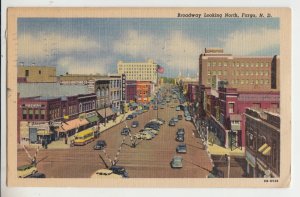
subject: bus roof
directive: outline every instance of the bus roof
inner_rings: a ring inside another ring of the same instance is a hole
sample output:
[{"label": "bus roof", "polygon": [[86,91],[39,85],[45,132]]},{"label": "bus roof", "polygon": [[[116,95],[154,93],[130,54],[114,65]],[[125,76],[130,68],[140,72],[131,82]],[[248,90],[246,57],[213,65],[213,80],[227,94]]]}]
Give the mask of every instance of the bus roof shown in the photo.
[{"label": "bus roof", "polygon": [[74,136],[79,137],[81,137],[87,134],[93,133],[95,131],[91,128],[89,128],[87,129],[79,132]]}]

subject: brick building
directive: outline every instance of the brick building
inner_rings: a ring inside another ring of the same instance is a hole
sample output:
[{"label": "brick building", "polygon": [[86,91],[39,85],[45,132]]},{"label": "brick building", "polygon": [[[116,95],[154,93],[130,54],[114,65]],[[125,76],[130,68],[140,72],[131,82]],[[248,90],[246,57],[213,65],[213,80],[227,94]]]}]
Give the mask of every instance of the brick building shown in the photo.
[{"label": "brick building", "polygon": [[89,126],[95,125],[95,121],[92,123],[86,120],[81,120],[86,118],[86,114],[95,111],[96,95],[92,93],[93,94],[82,94],[74,96],[50,97],[43,97],[39,96],[22,98],[18,97],[18,142],[24,141],[28,141],[31,143],[39,143],[41,138],[46,138],[49,142],[56,139],[57,137],[65,135],[74,135],[76,130],[79,131]]},{"label": "brick building", "polygon": [[244,123],[245,117],[244,115],[246,108],[250,107],[254,108],[271,109],[278,109],[280,101],[280,97],[279,92],[257,92],[239,91],[235,88],[219,88],[218,91],[212,90],[208,88],[205,92],[203,101],[204,105],[204,110],[206,114],[206,120],[208,124],[209,129],[216,134],[220,142],[220,145],[229,148],[245,147],[245,125]]},{"label": "brick building", "polygon": [[131,101],[136,101],[137,91],[137,81],[133,80],[127,80],[126,83],[126,102],[129,103]]},{"label": "brick building", "polygon": [[246,150],[247,172],[248,176],[253,177],[263,177],[267,178],[272,177],[280,177],[280,118],[279,113],[273,110],[273,112],[263,110],[259,109],[247,108],[245,113],[246,119],[245,118],[246,132]]}]

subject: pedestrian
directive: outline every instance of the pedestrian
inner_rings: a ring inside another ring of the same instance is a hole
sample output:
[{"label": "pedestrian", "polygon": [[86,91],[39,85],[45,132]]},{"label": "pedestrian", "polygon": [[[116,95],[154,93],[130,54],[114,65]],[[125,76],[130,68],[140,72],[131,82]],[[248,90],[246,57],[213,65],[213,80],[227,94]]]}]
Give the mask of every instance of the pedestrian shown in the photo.
[{"label": "pedestrian", "polygon": [[45,147],[43,148],[47,149],[48,148],[47,145],[48,147],[48,142],[46,140],[44,145]]},{"label": "pedestrian", "polygon": [[67,144],[68,138],[67,140],[67,135],[65,138],[65,144]]}]

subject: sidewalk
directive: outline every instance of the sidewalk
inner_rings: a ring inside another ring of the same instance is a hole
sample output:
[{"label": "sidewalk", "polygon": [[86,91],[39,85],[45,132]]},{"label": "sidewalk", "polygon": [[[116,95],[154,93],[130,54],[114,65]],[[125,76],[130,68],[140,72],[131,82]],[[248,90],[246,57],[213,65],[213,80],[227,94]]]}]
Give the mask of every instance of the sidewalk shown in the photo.
[{"label": "sidewalk", "polygon": [[[102,133],[108,129],[113,127],[124,121],[128,115],[133,113],[135,111],[130,111],[125,114],[121,114],[117,117],[115,122],[112,120],[108,121],[105,127],[103,123],[101,124],[100,125],[100,133]],[[56,141],[52,141],[49,145],[48,143],[48,149],[65,149],[70,148],[70,141],[75,137],[73,136],[72,136],[68,138],[68,141],[66,145],[65,142],[64,138]]]}]

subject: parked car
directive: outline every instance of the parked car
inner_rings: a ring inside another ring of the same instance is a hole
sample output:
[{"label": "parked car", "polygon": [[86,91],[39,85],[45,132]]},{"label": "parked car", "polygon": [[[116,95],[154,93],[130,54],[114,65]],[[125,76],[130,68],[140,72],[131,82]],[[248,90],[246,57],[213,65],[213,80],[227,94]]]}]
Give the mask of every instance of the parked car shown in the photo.
[{"label": "parked car", "polygon": [[152,136],[148,133],[140,132],[142,133],[137,133],[133,136],[138,139],[151,140],[152,138]]},{"label": "parked car", "polygon": [[20,178],[24,178],[30,175],[32,175],[36,173],[37,172],[37,168],[33,165],[24,165],[17,168],[17,176]]},{"label": "parked car", "polygon": [[156,119],[164,124],[165,122],[166,121],[160,118]]},{"label": "parked car", "polygon": [[153,110],[158,110],[158,107],[155,105],[153,108]]},{"label": "parked car", "polygon": [[99,179],[98,178],[102,179],[103,178],[124,178],[122,177],[124,176],[113,173],[113,171],[108,169],[100,169],[98,170],[91,175],[91,178],[95,178]]},{"label": "parked car", "polygon": [[183,118],[183,116],[182,115],[178,115],[178,120],[182,120]]},{"label": "parked car", "polygon": [[154,133],[152,134],[158,135],[159,131],[158,131],[154,129],[149,128],[145,128],[144,131],[146,131],[149,132],[147,131]]},{"label": "parked car", "polygon": [[171,162],[171,167],[174,168],[182,168],[183,166],[183,162],[182,162],[183,160],[182,156],[174,156]]},{"label": "parked car", "polygon": [[151,123],[147,123],[144,127],[145,128],[151,128],[159,131],[160,130],[160,126],[156,124]]},{"label": "parked car", "polygon": [[128,128],[126,127],[122,129],[121,134],[121,135],[125,135],[125,136],[129,135],[129,132],[132,131]]},{"label": "parked car", "polygon": [[176,108],[176,111],[180,111],[180,107],[178,105]]},{"label": "parked car", "polygon": [[176,152],[179,153],[186,153],[187,152],[187,148],[186,144],[179,144],[176,148]]},{"label": "parked car", "polygon": [[148,122],[155,122],[161,125],[165,124],[164,123],[163,121],[157,119],[153,119]]},{"label": "parked car", "polygon": [[131,114],[127,116],[126,119],[127,120],[132,120],[134,118],[133,115],[132,116]]},{"label": "parked car", "polygon": [[176,123],[172,118],[169,122],[169,126],[175,126]]},{"label": "parked car", "polygon": [[143,110],[138,110],[136,111],[138,114],[142,114],[143,112]]},{"label": "parked car", "polygon": [[152,130],[145,130],[141,133],[144,133],[149,134],[153,139],[155,136],[156,135],[152,132],[150,131]]},{"label": "parked car", "polygon": [[178,122],[179,121],[177,117],[173,117],[173,119],[172,117],[173,121]]},{"label": "parked car", "polygon": [[121,166],[112,166],[108,169],[110,170],[115,174],[120,175],[125,178],[128,178],[128,174],[125,168]]},{"label": "parked car", "polygon": [[134,118],[137,117],[138,113],[137,112],[134,112],[131,114]]},{"label": "parked car", "polygon": [[185,133],[185,132],[184,128],[180,128],[178,129],[176,134],[179,135],[184,135]]},{"label": "parked car", "polygon": [[46,175],[42,173],[37,172],[37,173],[32,174],[27,177],[28,178],[46,178]]},{"label": "parked car", "polygon": [[191,116],[186,116],[185,119],[187,121],[191,121],[191,119],[192,121]]},{"label": "parked car", "polygon": [[137,121],[133,121],[131,125],[132,128],[135,128],[139,126],[139,122]]},{"label": "parked car", "polygon": [[94,150],[101,150],[107,146],[106,142],[103,140],[98,140],[95,145],[94,148]]},{"label": "parked car", "polygon": [[180,142],[184,142],[184,135],[177,135],[176,137],[176,141]]}]

